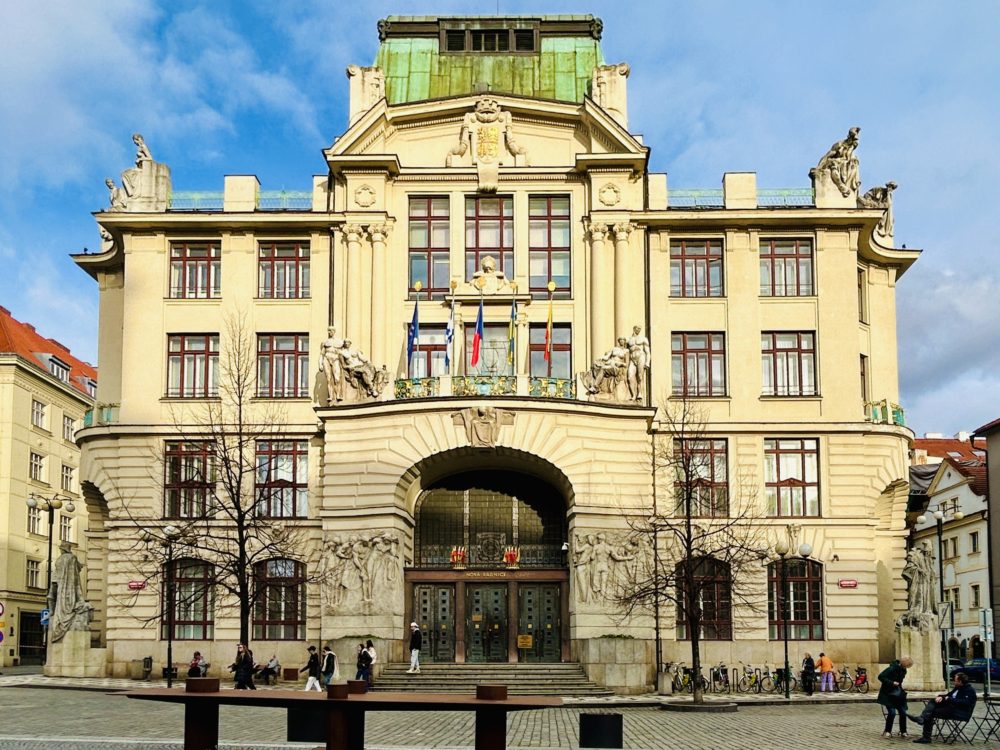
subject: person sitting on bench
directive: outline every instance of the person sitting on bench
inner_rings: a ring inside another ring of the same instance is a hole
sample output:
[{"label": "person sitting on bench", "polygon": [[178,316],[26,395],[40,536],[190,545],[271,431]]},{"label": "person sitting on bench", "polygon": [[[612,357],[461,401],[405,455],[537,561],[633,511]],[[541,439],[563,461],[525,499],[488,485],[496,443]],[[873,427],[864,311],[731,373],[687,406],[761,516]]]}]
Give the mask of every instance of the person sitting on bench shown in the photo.
[{"label": "person sitting on bench", "polygon": [[919,717],[912,716],[908,718],[923,726],[922,737],[915,739],[914,743],[925,744],[930,744],[934,726],[934,719],[948,719],[962,721],[968,721],[972,716],[977,700],[976,692],[969,682],[967,674],[959,671],[953,674],[953,689],[947,693],[927,702],[923,711]]}]

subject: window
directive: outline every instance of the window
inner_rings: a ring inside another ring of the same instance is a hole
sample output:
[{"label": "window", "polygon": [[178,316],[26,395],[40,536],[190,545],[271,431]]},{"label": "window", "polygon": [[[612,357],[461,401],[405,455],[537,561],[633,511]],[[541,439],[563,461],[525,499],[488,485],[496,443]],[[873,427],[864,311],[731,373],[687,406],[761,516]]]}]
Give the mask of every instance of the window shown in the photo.
[{"label": "window", "polygon": [[91,379],[87,379],[84,384],[87,394],[92,398],[96,398],[97,392],[97,383]]},{"label": "window", "polygon": [[[772,562],[768,567],[769,639],[774,640],[784,640],[783,626],[784,616],[787,612],[788,640],[824,640],[824,631],[822,605],[822,566],[815,561],[790,558],[786,560]],[[781,586],[781,565],[785,565],[785,586],[783,592]]]},{"label": "window", "polygon": [[971,592],[971,609],[981,609],[981,587],[977,584],[972,584],[970,588]]},{"label": "window", "polygon": [[73,478],[74,470],[72,466],[62,465],[61,470],[60,485],[62,490],[67,491],[73,491]]},{"label": "window", "polygon": [[474,52],[488,54],[510,52],[531,53],[537,49],[536,33],[534,28],[526,28],[510,29],[499,28],[495,29],[448,29],[444,31],[439,47],[446,52]]},{"label": "window", "polygon": [[70,366],[55,357],[50,357],[49,362],[49,372],[61,381],[68,383],[70,374]]},{"label": "window", "polygon": [[308,242],[277,242],[265,243],[261,242],[258,247],[258,297],[264,299],[297,299],[310,297],[310,248]]},{"label": "window", "polygon": [[675,513],[680,516],[705,517],[728,517],[728,476],[727,443],[726,439],[710,439],[704,440],[682,439],[675,440],[673,445],[676,476],[674,485]]},{"label": "window", "polygon": [[949,602],[954,610],[961,610],[960,588],[956,587],[944,589],[944,601]]},{"label": "window", "polygon": [[307,443],[303,441],[259,441],[256,449],[257,467],[256,490],[259,515],[266,517],[305,517],[307,513],[308,483],[308,462]]},{"label": "window", "polygon": [[447,346],[444,326],[421,326],[418,340],[415,344],[414,351],[409,363],[409,377],[416,378],[435,377],[448,374],[445,365],[445,357]]},{"label": "window", "polygon": [[976,553],[980,551],[979,532],[973,532],[969,534],[970,553]]},{"label": "window", "polygon": [[819,516],[818,459],[818,441],[814,439],[783,439],[768,439],[764,440],[765,460],[765,491],[769,516]]},{"label": "window", "polygon": [[29,534],[42,535],[41,526],[42,512],[40,508],[36,507],[27,509],[27,530]]},{"label": "window", "polygon": [[61,515],[59,525],[59,538],[61,542],[72,542],[72,518],[65,515]]},{"label": "window", "polygon": [[46,409],[45,404],[33,399],[31,407],[31,421],[33,426],[44,429],[45,427],[45,413]]},{"label": "window", "polygon": [[505,52],[509,50],[510,46],[510,40],[509,31],[505,29],[498,30],[471,30],[471,50],[481,52]]},{"label": "window", "polygon": [[168,442],[165,447],[165,471],[164,488],[165,500],[164,517],[169,518],[198,518],[206,516],[213,505],[214,487],[216,479],[214,463],[210,446],[206,443],[194,442]]},{"label": "window", "polygon": [[942,555],[945,560],[952,559],[958,557],[958,537],[950,537],[942,540]]},{"label": "window", "polygon": [[175,243],[170,245],[170,282],[169,297],[181,299],[203,299],[218,298],[221,293],[221,255],[219,245],[212,243]]},{"label": "window", "polygon": [[860,355],[860,373],[861,393],[862,403],[863,405],[867,404],[869,400],[868,373],[868,357],[865,355]]},{"label": "window", "polygon": [[75,428],[74,430],[74,421],[72,417],[64,415],[63,418],[63,439],[72,442],[74,439]]},{"label": "window", "polygon": [[218,393],[219,336],[212,334],[199,334],[195,335],[168,335],[168,397],[193,398],[215,397]]},{"label": "window", "polygon": [[[211,640],[214,636],[214,590],[212,581],[213,569],[209,564],[193,558],[183,558],[173,562],[165,573],[173,584],[174,604],[173,640]],[[160,636],[166,639],[168,622],[164,617]]]},{"label": "window", "polygon": [[670,297],[723,297],[723,271],[722,244],[721,240],[672,240],[670,244]]},{"label": "window", "polygon": [[43,482],[44,460],[42,455],[34,452],[29,452],[29,475],[31,479],[39,482]]},{"label": "window", "polygon": [[509,347],[509,324],[484,324],[484,338],[480,346],[480,358],[475,367],[471,364],[475,326],[473,321],[471,325],[467,323],[464,328],[465,336],[466,376],[477,376],[514,375],[513,362],[508,362]]},{"label": "window", "polygon": [[676,333],[671,336],[672,391],[673,395],[696,396],[726,396],[724,333]]},{"label": "window", "polygon": [[26,584],[27,588],[38,589],[42,588],[40,576],[40,569],[41,565],[39,560],[26,560]]},{"label": "window", "polygon": [[813,281],[813,255],[812,242],[808,240],[760,240],[760,296],[810,296],[814,294]]},{"label": "window", "polygon": [[550,280],[556,285],[552,296],[557,299],[569,299],[571,294],[570,259],[570,202],[568,196],[529,197],[529,290],[533,298],[544,299],[549,295],[547,286]]},{"label": "window", "polygon": [[490,255],[496,260],[497,270],[504,273],[508,279],[514,279],[513,228],[513,205],[511,197],[467,197],[465,205],[466,263],[466,279],[471,281],[475,272],[480,268],[482,259]]},{"label": "window", "polygon": [[257,338],[257,396],[267,398],[292,398],[309,396],[309,336],[304,334],[275,335],[269,334],[260,334]]},{"label": "window", "polygon": [[731,576],[728,565],[709,557],[704,557],[690,562],[694,566],[693,577],[693,585],[688,592],[683,582],[687,578],[683,568],[685,561],[679,563],[674,573],[678,581],[677,600],[677,638],[684,641],[689,638],[687,618],[688,603],[693,599],[697,601],[701,613],[700,636],[701,640],[732,640]]},{"label": "window", "polygon": [[865,270],[858,268],[857,273],[858,299],[858,307],[859,321],[862,323],[868,323],[867,306],[867,274]]},{"label": "window", "polygon": [[572,369],[571,328],[570,324],[553,324],[549,352],[549,359],[545,358],[547,324],[531,324],[529,330],[529,361],[531,377],[540,377],[566,379],[573,379]]},{"label": "window", "polygon": [[817,394],[816,376],[815,334],[806,332],[764,332],[761,336],[761,357],[762,393],[766,396],[812,396]]},{"label": "window", "polygon": [[253,621],[253,640],[305,640],[306,599],[304,582],[305,572],[302,563],[287,559],[276,559],[258,563],[255,567],[257,594],[255,601]]},{"label": "window", "polygon": [[450,240],[449,199],[445,197],[411,197],[409,201],[408,233],[409,239],[409,287],[411,299],[417,296],[415,286],[418,281],[422,284],[421,299],[443,299],[450,291]]}]

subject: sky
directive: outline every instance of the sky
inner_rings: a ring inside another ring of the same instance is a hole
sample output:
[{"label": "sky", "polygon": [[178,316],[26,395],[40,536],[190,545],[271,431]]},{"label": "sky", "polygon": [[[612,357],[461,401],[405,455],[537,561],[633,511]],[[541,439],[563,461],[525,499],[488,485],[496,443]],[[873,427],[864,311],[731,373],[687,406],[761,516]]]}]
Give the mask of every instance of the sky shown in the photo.
[{"label": "sky", "polygon": [[967,431],[1000,416],[1000,268],[993,208],[1000,167],[1000,57],[996,41],[1000,2],[946,2],[679,0],[596,2],[446,2],[307,0],[294,1],[23,0],[1,4],[0,30],[0,304],[90,362],[97,362],[97,286],[67,255],[100,246],[91,212],[107,206],[106,176],[117,178],[135,156],[130,134],[142,132],[155,158],[171,166],[174,190],[221,190],[225,174],[257,174],[264,190],[309,190],[312,175],[326,171],[320,151],[346,128],[347,64],[372,65],[378,45],[376,20],[389,15],[594,13],[604,21],[602,47],[607,63],[628,61],[630,126],[652,148],[651,169],[668,173],[672,188],[719,188],[724,171],[755,171],[761,188],[809,187],[808,170],[852,126],[859,125],[862,190],[895,180],[896,242],[925,252],[897,284],[900,388],[908,423],[916,433]]}]

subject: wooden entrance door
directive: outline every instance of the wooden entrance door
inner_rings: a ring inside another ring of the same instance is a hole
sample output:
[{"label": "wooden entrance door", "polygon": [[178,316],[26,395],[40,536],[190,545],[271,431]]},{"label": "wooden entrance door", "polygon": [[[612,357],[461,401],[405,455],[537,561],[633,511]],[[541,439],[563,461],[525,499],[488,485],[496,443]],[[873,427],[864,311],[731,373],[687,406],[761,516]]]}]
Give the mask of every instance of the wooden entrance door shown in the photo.
[{"label": "wooden entrance door", "polygon": [[507,588],[506,584],[466,584],[466,661],[471,663],[494,662],[508,662],[508,613]]},{"label": "wooden entrance door", "polygon": [[560,633],[561,589],[560,584],[536,584],[520,583],[518,590],[519,597],[518,606],[518,636],[531,636],[531,648],[519,648],[519,660],[526,662],[559,662],[561,658],[561,640]]},{"label": "wooden entrance door", "polygon": [[421,660],[432,662],[453,662],[455,658],[455,584],[419,584],[414,586],[414,618],[423,633],[423,645],[421,651]]}]

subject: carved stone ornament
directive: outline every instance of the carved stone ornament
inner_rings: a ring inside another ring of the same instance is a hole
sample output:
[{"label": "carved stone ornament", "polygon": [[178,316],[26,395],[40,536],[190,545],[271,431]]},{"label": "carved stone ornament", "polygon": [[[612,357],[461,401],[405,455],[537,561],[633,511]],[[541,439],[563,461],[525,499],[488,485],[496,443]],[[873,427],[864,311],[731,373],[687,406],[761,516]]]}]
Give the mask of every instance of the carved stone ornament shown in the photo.
[{"label": "carved stone ornament", "polygon": [[594,68],[591,85],[591,95],[596,103],[624,128],[628,129],[627,102],[627,79],[630,73],[630,67],[625,63],[609,65],[601,65]]},{"label": "carved stone ornament", "polygon": [[599,18],[594,18],[590,23],[590,34],[593,39],[600,41],[602,37],[603,29],[603,21]]},{"label": "carved stone ornament", "polygon": [[386,19],[380,19],[377,23],[377,28],[379,40],[385,42],[391,27],[391,23]]},{"label": "carved stone ornament", "polygon": [[934,553],[929,542],[925,540],[908,551],[902,575],[907,584],[907,609],[896,621],[897,628],[910,628],[926,633],[937,628],[938,614],[936,603],[937,588]]},{"label": "carved stone ornament", "polygon": [[832,182],[844,197],[856,194],[861,184],[858,159],[854,153],[859,143],[860,127],[852,127],[845,138],[833,144],[826,154],[820,159],[816,167],[810,171],[810,176],[816,181],[828,179]]},{"label": "carved stone ornament", "polygon": [[514,166],[529,166],[527,152],[514,138],[511,113],[502,111],[498,102],[491,97],[485,96],[477,100],[474,111],[465,115],[457,144],[451,148],[446,158],[446,166],[450,167],[467,163],[466,156],[470,156],[472,165],[477,167],[480,191],[493,193],[497,190],[499,166],[513,158]]},{"label": "carved stone ornament", "polygon": [[58,642],[70,631],[89,631],[90,619],[93,608],[85,599],[82,587],[80,573],[82,566],[72,551],[71,545],[65,542],[61,545],[62,553],[54,564],[49,593],[53,606],[49,628],[50,642]]},{"label": "carved stone ornament", "polygon": [[462,283],[456,287],[455,294],[459,296],[466,295],[482,295],[486,296],[501,295],[510,295],[516,293],[515,285],[508,280],[502,271],[497,270],[496,259],[488,255],[482,258],[480,269],[475,272],[471,281]]},{"label": "carved stone ornament", "polygon": [[[590,400],[594,401],[598,400],[625,403],[636,400],[630,395],[627,380],[629,369],[629,351],[628,340],[624,337],[619,337],[613,347],[593,362],[589,370],[580,373],[581,380]],[[640,388],[636,383],[636,389]]]},{"label": "carved stone ornament", "polygon": [[894,181],[888,181],[885,186],[871,188],[862,196],[858,198],[858,208],[867,208],[884,209],[883,215],[876,227],[875,233],[891,241],[894,234],[894,224],[892,200],[892,193],[898,186]]},{"label": "carved stone ornament", "polygon": [[385,97],[385,74],[379,67],[364,67],[351,64],[346,70],[349,92],[349,124],[353,125],[360,117]]},{"label": "carved stone ornament", "polygon": [[386,240],[391,229],[391,224],[385,223],[381,223],[377,224],[368,225],[368,231],[373,244],[385,243]]},{"label": "carved stone ornament", "polygon": [[588,223],[587,230],[590,236],[591,242],[602,242],[606,239],[609,229],[608,225],[599,223]]},{"label": "carved stone ornament", "polygon": [[162,212],[168,208],[171,189],[170,170],[166,165],[155,161],[141,134],[136,133],[131,137],[137,149],[135,167],[125,170],[121,175],[121,187],[117,186],[112,178],[106,178],[105,183],[109,190],[110,212]]},{"label": "carved stone ornament", "polygon": [[651,352],[649,339],[642,332],[642,328],[637,325],[632,328],[632,336],[627,340],[628,354],[625,378],[630,400],[641,403],[645,398],[647,377],[651,361]]},{"label": "carved stone ornament", "polygon": [[633,536],[609,534],[605,532],[577,533],[571,547],[571,559],[576,600],[584,604],[610,598],[615,590],[637,580],[639,567],[643,565],[646,550],[640,538]]},{"label": "carved stone ornament", "polygon": [[330,614],[338,614],[344,611],[359,611],[370,614],[376,611],[387,611],[393,598],[398,592],[402,579],[402,566],[398,538],[393,533],[379,533],[372,535],[352,535],[346,538],[334,535],[324,546],[320,567],[320,597],[323,611]]},{"label": "carved stone ornament", "polygon": [[611,207],[618,205],[621,199],[621,192],[619,188],[612,183],[608,183],[600,188],[598,195],[598,199],[604,206]]},{"label": "carved stone ornament", "polygon": [[376,192],[369,184],[363,184],[356,189],[354,193],[354,198],[356,205],[362,208],[368,208],[375,204],[376,200]]},{"label": "carved stone ornament", "polygon": [[353,348],[350,339],[337,338],[335,327],[331,326],[328,330],[328,336],[321,345],[319,369],[316,392],[318,402],[330,406],[379,399],[390,378],[385,364],[379,369],[361,352]]},{"label": "carved stone ornament", "polygon": [[515,415],[513,411],[487,406],[468,407],[453,414],[453,421],[455,425],[464,428],[470,447],[495,447],[498,439],[501,426],[514,424]]}]

